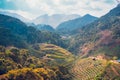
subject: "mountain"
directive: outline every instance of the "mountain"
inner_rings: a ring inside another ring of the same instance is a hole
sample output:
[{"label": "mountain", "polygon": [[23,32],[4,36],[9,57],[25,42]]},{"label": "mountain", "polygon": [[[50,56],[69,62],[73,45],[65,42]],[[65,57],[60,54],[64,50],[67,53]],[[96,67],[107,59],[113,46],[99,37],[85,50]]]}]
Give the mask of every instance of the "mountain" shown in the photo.
[{"label": "mountain", "polygon": [[54,32],[55,31],[52,26],[49,25],[39,24],[34,27],[37,29],[43,31],[47,31]]},{"label": "mountain", "polygon": [[63,47],[63,46],[65,47],[64,41],[61,39],[60,35],[59,35],[56,33],[54,33],[46,31],[40,31],[36,29],[33,27],[29,26],[29,27],[24,23],[18,19],[8,16],[0,14],[0,34],[1,32],[0,37],[0,45],[7,46],[14,46],[20,48],[24,48],[31,44],[40,43],[50,43],[58,45]]},{"label": "mountain", "polygon": [[0,26],[6,28],[10,29],[13,33],[21,35],[27,32],[27,27],[25,23],[16,18],[5,15],[0,14]]},{"label": "mountain", "polygon": [[117,6],[108,13],[100,18],[94,22],[76,30],[75,29],[74,34],[71,35],[70,43],[69,48],[70,52],[71,51],[75,54],[79,55],[79,56],[72,66],[69,72],[71,73],[72,79],[73,80],[80,80],[78,79],[85,80],[120,80],[120,72],[119,74],[120,69],[120,65],[119,61],[120,57],[120,20],[120,6]]},{"label": "mountain", "polygon": [[[5,15],[0,14],[0,80],[42,80],[69,80],[71,76],[70,75],[68,71],[69,66],[68,66],[74,59],[74,55],[68,51],[59,46],[63,46],[63,45],[65,46],[64,42],[58,34],[51,32],[46,31],[42,31],[38,30],[31,26],[28,26],[20,20],[16,18]],[[58,46],[56,45],[60,45]]]},{"label": "mountain", "polygon": [[6,11],[0,11],[0,14],[7,15],[12,17],[17,18],[26,23],[27,22],[31,21],[18,14]]},{"label": "mountain", "polygon": [[84,26],[93,22],[99,18],[92,16],[88,14],[80,18],[77,18],[72,20],[66,21],[58,25],[58,27],[56,28],[58,32],[65,34],[65,33],[69,33],[74,30],[78,28],[80,28]]},{"label": "mountain", "polygon": [[36,26],[34,23],[28,22],[25,24],[28,26],[34,26],[32,27]]},{"label": "mountain", "polygon": [[69,15],[61,14],[55,14],[50,16],[46,14],[41,16],[40,16],[33,20],[32,22],[34,22],[36,24],[45,24],[53,26],[55,28],[61,23],[68,20],[74,19],[80,17],[80,15],[73,14]]},{"label": "mountain", "polygon": [[[0,14],[0,80],[120,80],[120,26],[120,6],[118,6],[113,9],[107,14],[96,20],[84,26],[71,31],[72,33],[67,36],[63,36],[63,38],[60,37],[60,35],[53,32],[39,30],[35,28],[34,24],[30,24],[28,27],[25,23],[18,19],[5,15]],[[66,48],[66,44],[68,44],[67,49],[69,50],[66,50],[62,47]],[[76,53],[77,55],[75,56],[70,52]],[[44,26],[50,26],[48,25],[41,25]]]},{"label": "mountain", "polygon": [[[23,39],[26,37],[24,36],[23,35],[27,33],[28,29],[27,31],[27,27],[26,24],[15,18],[8,16],[0,14],[0,34],[1,32],[0,36],[1,40],[0,38],[0,45],[8,46],[9,45],[13,45],[14,43],[14,46],[21,47],[27,46],[26,45]],[[21,37],[22,35],[22,39]]]},{"label": "mountain", "polygon": [[71,45],[69,47],[71,51],[74,51],[74,53],[77,53],[83,56],[87,56],[94,55],[103,54],[110,57],[111,58],[115,56],[119,58],[120,58],[120,53],[119,55],[120,47],[120,6],[117,6],[108,13],[100,18],[96,21],[92,23],[87,25],[80,29],[78,29],[75,31],[76,33],[71,39],[69,44]]}]

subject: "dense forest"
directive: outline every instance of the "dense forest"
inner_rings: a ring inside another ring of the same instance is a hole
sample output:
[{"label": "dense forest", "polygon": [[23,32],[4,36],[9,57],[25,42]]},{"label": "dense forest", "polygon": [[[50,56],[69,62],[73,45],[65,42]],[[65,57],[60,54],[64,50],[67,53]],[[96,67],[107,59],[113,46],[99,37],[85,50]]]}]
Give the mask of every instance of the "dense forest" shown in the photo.
[{"label": "dense forest", "polygon": [[54,32],[50,32],[45,30],[41,31],[31,26],[27,26],[26,24],[19,20],[15,18],[9,16],[1,15],[0,13],[0,34],[1,32],[0,37],[1,37],[0,41],[0,44],[6,46],[13,46],[21,48],[26,48],[29,44],[42,43],[50,43],[58,45],[64,47],[66,47],[66,45],[62,39],[61,39],[60,35]]}]

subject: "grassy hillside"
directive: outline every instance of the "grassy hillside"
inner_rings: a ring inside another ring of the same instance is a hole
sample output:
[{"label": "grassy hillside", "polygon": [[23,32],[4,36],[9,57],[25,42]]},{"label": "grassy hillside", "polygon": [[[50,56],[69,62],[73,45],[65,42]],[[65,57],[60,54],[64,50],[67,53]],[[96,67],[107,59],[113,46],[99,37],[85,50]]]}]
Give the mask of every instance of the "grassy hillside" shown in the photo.
[{"label": "grassy hillside", "polygon": [[[107,80],[109,79],[114,80],[120,80],[120,62],[119,64],[117,63],[110,63],[106,68],[102,75],[101,76],[102,79]],[[99,79],[99,78],[98,77],[98,79]]]},{"label": "grassy hillside", "polygon": [[[64,49],[54,45],[50,44],[42,44],[38,47],[42,48],[40,50],[30,49],[33,51],[31,51],[27,49],[19,49],[15,47],[6,47],[0,46],[0,79],[5,80],[3,79],[10,80],[35,80],[33,79],[38,80],[69,80],[70,76],[68,71],[68,67],[67,66],[74,60],[74,56],[71,53]],[[39,54],[37,56],[33,54]],[[33,52],[35,53],[32,54],[32,52]]]},{"label": "grassy hillside", "polygon": [[[32,46],[31,45],[32,49],[30,47],[30,53],[35,56],[46,60],[50,62],[47,63],[52,66],[54,66],[56,64],[56,65],[60,64],[64,65],[62,64],[66,64],[66,61],[68,63],[74,60],[75,56],[74,58],[74,55],[71,55],[73,54],[68,51],[58,46],[51,44],[41,43],[43,44],[37,44]],[[53,63],[54,65],[52,65]]]},{"label": "grassy hillside", "polygon": [[108,61],[104,59],[93,57],[88,57],[90,58],[79,59],[78,58],[72,66],[70,71],[72,78],[71,80],[119,80],[120,78],[120,72],[119,74],[120,70],[119,68],[120,64],[118,63],[113,61],[112,63],[112,61]]}]

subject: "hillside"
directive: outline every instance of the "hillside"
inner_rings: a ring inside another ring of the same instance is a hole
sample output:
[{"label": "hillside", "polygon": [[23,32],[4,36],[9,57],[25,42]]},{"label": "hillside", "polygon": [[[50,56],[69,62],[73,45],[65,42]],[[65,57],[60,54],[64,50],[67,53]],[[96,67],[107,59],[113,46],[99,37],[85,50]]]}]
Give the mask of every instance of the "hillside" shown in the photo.
[{"label": "hillside", "polygon": [[[36,44],[31,46],[31,48],[29,48],[31,54],[39,58],[42,58],[46,60],[49,60],[49,63],[46,64],[50,64],[51,66],[55,66],[54,65],[59,63],[60,64],[68,65],[66,63],[66,62],[70,62],[74,60],[74,56],[72,55],[73,54],[68,51],[58,46],[51,44],[41,43],[43,44]],[[51,64],[55,64],[53,65]]]},{"label": "hillside", "polygon": [[94,57],[88,57],[90,58],[79,59],[78,58],[72,66],[70,71],[72,78],[71,80],[119,80],[120,78],[120,72],[119,74],[120,70],[120,67],[119,69],[120,64],[116,62],[107,61],[107,60]]},{"label": "hillside", "polygon": [[0,38],[0,45],[7,46],[13,46],[21,48],[26,48],[29,44],[42,43],[50,43],[58,45],[64,47],[66,47],[63,41],[59,35],[59,34],[54,33],[46,31],[40,31],[36,29],[33,27],[29,27],[24,23],[18,19],[14,18],[9,16],[3,15],[0,14],[0,32],[1,30],[0,34],[1,32],[0,36],[1,40]]},{"label": "hillside", "polygon": [[25,34],[27,32],[27,28],[26,24],[19,20],[20,19],[15,18],[5,15],[0,14],[0,26],[6,28],[7,28],[11,30],[12,30],[13,33],[21,35]]},{"label": "hillside", "polygon": [[57,30],[59,33],[66,34],[70,34],[70,32],[79,28],[81,28],[86,25],[91,23],[98,19],[98,18],[88,14],[82,17],[70,20],[66,21],[62,23],[57,26]]},{"label": "hillside", "polygon": [[[33,51],[33,49],[27,50],[29,49],[21,49],[14,47],[8,47],[0,46],[0,79],[4,80],[28,80],[26,79],[33,80],[65,80],[69,80],[70,76],[68,72],[67,64],[71,64],[69,63],[74,60],[74,56],[69,52],[57,46],[50,44],[43,44],[40,46],[41,50],[36,50],[33,55],[31,54]],[[34,56],[34,55],[38,53],[35,53],[38,52],[40,52],[39,56]],[[60,62],[63,61],[65,62]],[[54,47],[56,48],[53,48]],[[56,52],[53,52],[54,51]],[[45,54],[42,54],[43,53]],[[42,56],[43,55],[45,56]]]},{"label": "hillside", "polygon": [[39,24],[34,27],[37,29],[43,31],[47,31],[54,32],[55,31],[52,26],[49,25]]},{"label": "hillside", "polygon": [[113,9],[107,14],[101,17],[101,18],[94,22],[86,26],[85,26],[81,29],[79,29],[75,31],[77,33],[71,38],[71,42],[69,47],[71,51],[75,51],[74,52],[79,54],[82,55],[87,56],[91,55],[104,54],[110,57],[116,56],[120,58],[119,49],[120,51],[120,32],[119,34],[120,26],[119,28],[120,24],[120,6],[118,6]]}]

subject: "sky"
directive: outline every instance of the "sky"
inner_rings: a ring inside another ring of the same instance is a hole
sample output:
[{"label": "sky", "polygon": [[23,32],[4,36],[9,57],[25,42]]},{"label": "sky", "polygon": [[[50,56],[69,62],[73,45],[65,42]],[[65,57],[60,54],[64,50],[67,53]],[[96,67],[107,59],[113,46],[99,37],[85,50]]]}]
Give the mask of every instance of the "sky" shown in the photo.
[{"label": "sky", "polygon": [[31,19],[33,19],[41,15],[46,14],[50,15],[57,14],[78,14],[82,16],[86,14],[90,14],[97,17],[103,16],[105,14],[110,10],[116,6],[117,4],[116,0],[0,0],[0,10],[3,11],[7,11],[19,14],[26,18]]}]

